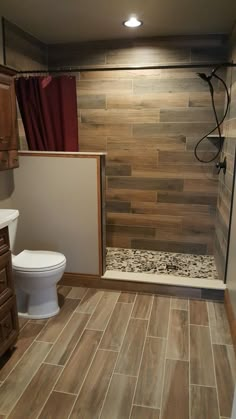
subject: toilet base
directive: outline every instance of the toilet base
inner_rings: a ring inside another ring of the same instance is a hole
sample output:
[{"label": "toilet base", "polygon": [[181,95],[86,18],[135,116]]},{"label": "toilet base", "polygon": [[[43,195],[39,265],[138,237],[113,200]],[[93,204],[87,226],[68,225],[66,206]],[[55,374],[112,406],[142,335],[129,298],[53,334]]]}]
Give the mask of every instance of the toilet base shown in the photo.
[{"label": "toilet base", "polygon": [[30,293],[25,292],[17,287],[16,288],[16,292],[18,312],[18,316],[33,319],[43,319],[52,317],[58,314],[60,310],[58,303],[57,290],[55,284],[52,287],[44,289],[40,288]]},{"label": "toilet base", "polygon": [[60,311],[60,310],[59,306],[58,309],[55,311],[50,313],[37,315],[33,315],[28,313],[24,313],[18,312],[18,317],[20,317],[30,319],[45,319],[56,316]]}]

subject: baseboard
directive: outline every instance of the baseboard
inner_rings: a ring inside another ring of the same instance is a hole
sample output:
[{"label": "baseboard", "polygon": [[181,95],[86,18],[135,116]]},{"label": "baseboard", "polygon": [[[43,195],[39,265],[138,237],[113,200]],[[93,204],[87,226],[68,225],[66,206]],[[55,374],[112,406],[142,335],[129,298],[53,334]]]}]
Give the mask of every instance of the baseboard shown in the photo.
[{"label": "baseboard", "polygon": [[225,302],[225,307],[229,323],[230,329],[234,347],[235,355],[236,353],[236,319],[232,305],[229,292],[227,289],[225,292],[224,304]]},{"label": "baseboard", "polygon": [[[76,286],[83,286],[83,282],[85,282],[87,287],[93,287],[92,282],[92,281],[96,281],[100,280],[101,277],[98,275],[87,274],[73,273],[64,273],[64,274],[60,281],[59,280],[59,285]],[[90,283],[91,280],[91,285]]]},{"label": "baseboard", "polygon": [[108,289],[120,291],[135,292],[140,292],[164,295],[186,298],[199,299],[207,299],[220,301],[224,300],[224,290],[201,288],[196,288],[181,286],[166,285],[160,284],[140,282],[119,280],[106,279],[95,275],[88,275],[73,273],[65,273],[59,283],[60,285],[73,286],[78,286],[102,289]]}]

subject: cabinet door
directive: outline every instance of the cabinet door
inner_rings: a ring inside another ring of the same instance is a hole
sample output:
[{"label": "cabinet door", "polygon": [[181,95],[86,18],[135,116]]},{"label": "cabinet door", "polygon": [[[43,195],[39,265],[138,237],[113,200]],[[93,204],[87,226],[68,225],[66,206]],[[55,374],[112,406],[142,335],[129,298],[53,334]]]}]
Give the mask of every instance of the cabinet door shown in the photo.
[{"label": "cabinet door", "polygon": [[0,305],[8,299],[14,293],[13,291],[12,274],[11,253],[9,250],[8,252],[7,252],[0,256]]},{"label": "cabinet door", "polygon": [[0,150],[4,150],[17,149],[18,147],[17,129],[16,106],[16,102],[14,86],[14,82],[13,78],[7,75],[0,74]]},{"label": "cabinet door", "polygon": [[15,344],[18,334],[19,330],[18,319],[16,304],[16,300],[15,296],[10,297],[4,304],[0,306],[0,356],[10,347]]}]

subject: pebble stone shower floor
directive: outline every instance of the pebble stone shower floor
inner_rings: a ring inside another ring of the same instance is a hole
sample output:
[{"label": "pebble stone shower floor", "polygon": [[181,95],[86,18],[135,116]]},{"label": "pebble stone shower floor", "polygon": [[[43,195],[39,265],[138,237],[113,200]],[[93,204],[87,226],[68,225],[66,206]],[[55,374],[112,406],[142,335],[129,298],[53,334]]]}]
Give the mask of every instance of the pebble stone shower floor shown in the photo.
[{"label": "pebble stone shower floor", "polygon": [[218,279],[215,263],[214,256],[210,256],[189,254],[176,253],[152,251],[132,249],[116,248],[107,247],[106,264],[106,269],[127,272],[158,274],[169,274],[177,276],[181,276],[195,278],[214,279]]}]

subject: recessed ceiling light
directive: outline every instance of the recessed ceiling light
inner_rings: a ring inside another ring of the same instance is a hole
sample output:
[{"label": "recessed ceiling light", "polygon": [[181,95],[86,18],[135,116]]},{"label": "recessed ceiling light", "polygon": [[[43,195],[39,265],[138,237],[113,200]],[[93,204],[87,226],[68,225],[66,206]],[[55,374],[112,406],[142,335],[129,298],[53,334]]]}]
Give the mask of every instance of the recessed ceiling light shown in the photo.
[{"label": "recessed ceiling light", "polygon": [[123,26],[124,25],[127,27],[133,28],[141,26],[143,23],[140,19],[139,21],[136,17],[132,17],[130,18],[126,21],[123,22]]}]

